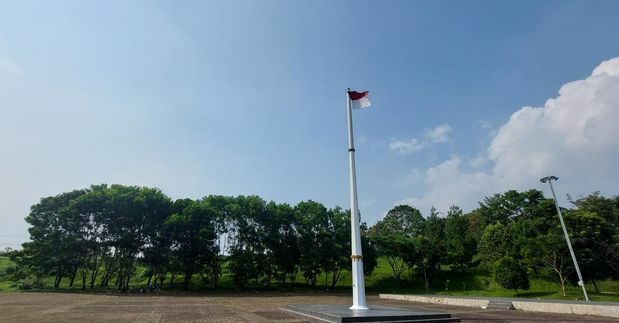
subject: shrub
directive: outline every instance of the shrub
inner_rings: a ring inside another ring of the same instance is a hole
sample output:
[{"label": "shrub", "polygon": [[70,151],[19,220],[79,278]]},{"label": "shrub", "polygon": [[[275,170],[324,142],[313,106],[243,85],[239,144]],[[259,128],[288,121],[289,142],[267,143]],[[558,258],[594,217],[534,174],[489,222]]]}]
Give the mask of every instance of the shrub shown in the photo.
[{"label": "shrub", "polygon": [[506,289],[513,289],[518,295],[518,289],[528,290],[529,286],[529,280],[526,268],[511,257],[503,257],[494,263],[494,279],[498,285]]}]

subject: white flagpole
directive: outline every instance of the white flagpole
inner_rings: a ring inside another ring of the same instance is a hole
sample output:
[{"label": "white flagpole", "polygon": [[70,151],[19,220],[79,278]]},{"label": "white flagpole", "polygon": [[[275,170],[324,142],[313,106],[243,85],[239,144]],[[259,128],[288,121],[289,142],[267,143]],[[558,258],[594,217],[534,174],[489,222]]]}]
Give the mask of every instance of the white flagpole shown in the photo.
[{"label": "white flagpole", "polygon": [[368,308],[366,304],[362,252],[359,219],[358,202],[357,195],[354,147],[352,117],[352,104],[347,90],[346,94],[348,110],[349,151],[350,179],[351,222],[351,249],[352,271],[353,299],[353,305],[349,308],[352,310],[367,310]]}]

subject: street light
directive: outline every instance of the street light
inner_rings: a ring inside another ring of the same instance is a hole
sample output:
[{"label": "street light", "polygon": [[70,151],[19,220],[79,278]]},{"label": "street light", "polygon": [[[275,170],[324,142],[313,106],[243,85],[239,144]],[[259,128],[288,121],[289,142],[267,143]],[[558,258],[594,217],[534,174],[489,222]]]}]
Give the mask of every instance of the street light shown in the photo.
[{"label": "street light", "polygon": [[565,226],[561,211],[553,188],[552,181],[557,181],[559,177],[553,176],[547,176],[540,179],[540,182],[544,183],[548,182],[550,186],[553,197],[563,231],[574,265],[579,279],[579,283],[583,290],[584,296],[586,301],[589,301],[588,295],[585,286],[584,281],[577,262],[569,237]]}]

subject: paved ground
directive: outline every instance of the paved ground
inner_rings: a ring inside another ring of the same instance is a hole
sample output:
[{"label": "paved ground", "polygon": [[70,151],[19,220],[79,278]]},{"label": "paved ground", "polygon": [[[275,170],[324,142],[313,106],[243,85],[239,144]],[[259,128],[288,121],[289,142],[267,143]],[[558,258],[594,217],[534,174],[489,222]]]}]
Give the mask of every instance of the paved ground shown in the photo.
[{"label": "paved ground", "polygon": [[[254,322],[299,323],[303,322],[278,310],[283,304],[349,304],[350,296],[341,296],[314,294],[259,294],[255,293],[239,294],[225,294],[210,296],[175,295],[171,296],[157,295],[129,295],[125,296],[53,293],[0,293],[0,322],[5,323],[40,322],[60,322],[64,323],[103,322],[124,323],[128,322],[161,323],[169,322],[184,323],[223,322]],[[619,322],[619,319],[585,316],[531,313],[503,310],[485,310],[470,308],[382,300],[375,296],[369,296],[367,303],[412,308],[418,308],[447,311],[462,319],[463,323],[484,322],[500,323],[515,322],[521,323],[538,322]]]}]

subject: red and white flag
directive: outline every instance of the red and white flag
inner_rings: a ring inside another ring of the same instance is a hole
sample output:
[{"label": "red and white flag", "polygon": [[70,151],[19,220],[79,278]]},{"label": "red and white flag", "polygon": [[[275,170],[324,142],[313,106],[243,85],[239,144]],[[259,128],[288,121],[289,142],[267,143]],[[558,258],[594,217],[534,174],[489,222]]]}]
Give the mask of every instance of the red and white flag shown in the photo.
[{"label": "red and white flag", "polygon": [[371,105],[369,98],[369,91],[362,92],[352,91],[348,91],[348,94],[350,99],[352,103],[352,108],[357,109],[365,108],[369,108]]}]

